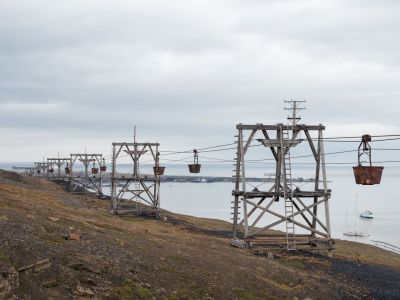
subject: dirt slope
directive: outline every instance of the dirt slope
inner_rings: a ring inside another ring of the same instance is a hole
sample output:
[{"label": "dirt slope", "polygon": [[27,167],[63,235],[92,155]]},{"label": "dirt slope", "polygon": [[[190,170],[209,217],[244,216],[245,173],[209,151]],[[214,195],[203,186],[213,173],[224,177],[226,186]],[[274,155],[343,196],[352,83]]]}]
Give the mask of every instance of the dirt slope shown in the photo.
[{"label": "dirt slope", "polygon": [[291,256],[280,254],[273,259],[255,255],[247,250],[237,249],[229,246],[230,225],[226,222],[169,214],[167,221],[146,219],[138,217],[122,217],[110,215],[107,211],[109,204],[102,200],[85,200],[79,196],[70,197],[59,185],[43,180],[21,178],[9,172],[0,171],[0,273],[0,299],[69,299],[74,298],[93,299],[297,299],[311,298],[316,299],[400,299],[400,256],[370,246],[338,241],[334,259],[307,255]]}]

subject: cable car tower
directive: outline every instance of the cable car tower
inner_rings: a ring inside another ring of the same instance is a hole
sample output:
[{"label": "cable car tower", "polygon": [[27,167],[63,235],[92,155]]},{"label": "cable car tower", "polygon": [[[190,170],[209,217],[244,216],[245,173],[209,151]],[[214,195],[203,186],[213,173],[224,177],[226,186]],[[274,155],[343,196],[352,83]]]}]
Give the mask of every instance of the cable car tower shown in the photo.
[{"label": "cable car tower", "polygon": [[34,167],[19,167],[13,166],[12,169],[21,173],[22,173],[22,176],[27,177],[33,177],[35,175],[35,171],[38,170]]},{"label": "cable car tower", "polygon": [[[71,158],[61,158],[57,157],[59,158],[47,158],[47,163],[57,167],[57,175],[55,176],[53,171],[51,179],[56,180],[60,180],[64,181],[70,179],[70,175],[68,171],[71,164]],[[64,166],[65,166],[64,170],[62,170],[63,165]]]},{"label": "cable car tower", "polygon": [[[328,250],[330,255],[333,248],[333,242],[331,235],[329,212],[329,201],[331,193],[327,186],[323,138],[324,126],[299,124],[300,119],[297,113],[305,108],[299,106],[305,101],[284,101],[289,106],[284,109],[292,112],[289,118],[290,124],[282,124],[268,125],[260,124],[250,125],[238,124],[236,127],[238,131],[237,140],[237,154],[234,175],[235,188],[232,193],[234,197],[233,204],[233,236],[232,245],[242,247],[248,246],[255,250],[280,249],[285,249],[289,252],[300,250]],[[256,150],[258,146],[264,146],[272,156],[272,166],[275,176],[265,182],[265,188],[258,187],[249,189],[249,184],[246,179],[246,155]],[[313,186],[306,190],[296,184],[292,177],[292,164],[291,151],[296,147],[300,147],[304,141],[309,146],[303,145],[302,149],[308,148],[314,161],[310,163],[314,170],[315,177],[309,180],[307,186]],[[305,135],[305,140],[299,138],[301,133]]]},{"label": "cable car tower", "polygon": [[[120,142],[112,144],[112,161],[111,190],[112,210],[114,214],[127,213],[157,215],[160,209],[160,178],[164,173],[165,167],[159,166],[159,143],[142,143],[136,142],[136,129],[133,143]],[[147,163],[153,164],[152,174],[146,174],[139,169],[143,163]],[[119,167],[123,164],[118,164],[119,159],[123,157],[128,157],[130,162],[122,166],[127,167],[122,172]],[[142,160],[146,157],[146,161]]]},{"label": "cable car tower", "polygon": [[34,162],[35,176],[41,178],[47,177],[51,175],[53,168],[53,164],[48,162],[44,162]]},{"label": "cable car tower", "polygon": [[[101,197],[103,195],[102,190],[102,180],[104,168],[97,166],[102,166],[103,160],[102,154],[96,154],[79,153],[75,154],[70,154],[71,158],[69,164],[65,169],[66,173],[69,173],[70,185],[70,193],[84,194],[86,196],[88,192],[92,192],[96,194]],[[78,166],[79,162],[83,166],[83,170],[79,171],[75,170]]]}]

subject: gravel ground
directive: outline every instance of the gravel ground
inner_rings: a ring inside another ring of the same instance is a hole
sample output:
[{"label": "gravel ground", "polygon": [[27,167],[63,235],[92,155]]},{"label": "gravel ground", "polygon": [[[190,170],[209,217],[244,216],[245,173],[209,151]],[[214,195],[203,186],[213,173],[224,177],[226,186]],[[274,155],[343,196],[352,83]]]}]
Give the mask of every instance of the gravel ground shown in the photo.
[{"label": "gravel ground", "polygon": [[[12,173],[0,171],[0,299],[108,299],[303,299],[399,299],[400,257],[371,246],[354,244],[339,244],[338,254],[342,257],[333,259],[309,254],[290,255],[276,252],[273,260],[246,250],[230,247],[230,224],[222,221],[166,213],[167,221],[137,217],[121,217],[110,215],[106,210],[109,202],[95,199],[86,200],[78,196],[70,197],[61,186],[42,180],[20,178]],[[353,256],[355,251],[369,254]],[[72,239],[73,234],[77,236],[77,240]]]}]

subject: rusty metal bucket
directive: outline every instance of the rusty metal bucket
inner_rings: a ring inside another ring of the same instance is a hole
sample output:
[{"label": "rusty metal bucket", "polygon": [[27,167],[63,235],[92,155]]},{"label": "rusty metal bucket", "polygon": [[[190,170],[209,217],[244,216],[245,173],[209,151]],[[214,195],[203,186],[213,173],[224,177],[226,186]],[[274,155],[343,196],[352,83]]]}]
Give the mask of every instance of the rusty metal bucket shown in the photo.
[{"label": "rusty metal bucket", "polygon": [[70,168],[66,167],[68,168],[65,168],[65,174],[70,174]]},{"label": "rusty metal bucket", "polygon": [[188,165],[190,173],[199,173],[200,171],[201,165],[199,164],[190,164]]},{"label": "rusty metal bucket", "polygon": [[98,174],[99,169],[97,168],[92,168],[91,170],[92,174]]},{"label": "rusty metal bucket", "polygon": [[49,168],[48,173],[54,173],[54,169],[50,169]]},{"label": "rusty metal bucket", "polygon": [[159,166],[155,166],[154,168],[153,166],[154,173],[156,176],[160,176],[164,174],[165,168],[166,167]]},{"label": "rusty metal bucket", "polygon": [[369,185],[380,184],[382,173],[384,167],[374,166],[363,166],[359,165],[354,167],[353,166],[354,177],[355,175],[355,180],[357,184],[365,185]]},{"label": "rusty metal bucket", "polygon": [[100,169],[101,172],[105,172],[107,169],[107,167],[105,166],[101,166]]}]

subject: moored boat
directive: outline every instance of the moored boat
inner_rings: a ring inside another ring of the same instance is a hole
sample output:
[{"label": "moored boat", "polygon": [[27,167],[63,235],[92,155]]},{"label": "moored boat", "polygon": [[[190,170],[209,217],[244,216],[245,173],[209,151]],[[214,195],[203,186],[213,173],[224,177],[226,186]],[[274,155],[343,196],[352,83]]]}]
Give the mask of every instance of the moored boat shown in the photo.
[{"label": "moored boat", "polygon": [[362,218],[369,219],[373,219],[373,213],[371,211],[367,210],[363,212],[360,214],[361,219]]},{"label": "moored boat", "polygon": [[366,237],[370,236],[369,234],[362,232],[361,232],[357,230],[353,231],[352,230],[348,230],[344,232],[343,231],[343,235],[356,237]]}]

